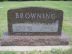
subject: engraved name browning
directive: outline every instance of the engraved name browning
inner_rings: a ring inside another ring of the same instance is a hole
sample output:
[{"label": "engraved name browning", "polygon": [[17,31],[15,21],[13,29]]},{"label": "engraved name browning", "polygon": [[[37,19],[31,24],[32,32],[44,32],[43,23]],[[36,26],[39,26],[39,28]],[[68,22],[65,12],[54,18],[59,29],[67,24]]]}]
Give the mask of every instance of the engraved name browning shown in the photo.
[{"label": "engraved name browning", "polygon": [[54,13],[48,14],[50,13],[32,13],[26,12],[28,13],[14,13],[16,14],[16,18],[22,18],[31,19],[29,18],[34,19],[52,19],[53,20],[57,18],[56,14]]}]

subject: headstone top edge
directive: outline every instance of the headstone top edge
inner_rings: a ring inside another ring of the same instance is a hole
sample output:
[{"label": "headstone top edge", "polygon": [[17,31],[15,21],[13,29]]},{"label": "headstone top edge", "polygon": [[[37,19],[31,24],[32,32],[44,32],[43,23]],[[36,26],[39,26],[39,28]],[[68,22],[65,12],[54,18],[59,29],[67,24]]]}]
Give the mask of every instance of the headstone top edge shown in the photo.
[{"label": "headstone top edge", "polygon": [[18,8],[12,8],[8,10],[8,12],[13,10],[17,10],[27,8],[40,8],[43,9],[41,8],[48,9],[59,11],[63,13],[63,10],[54,8],[46,7],[20,7]]}]

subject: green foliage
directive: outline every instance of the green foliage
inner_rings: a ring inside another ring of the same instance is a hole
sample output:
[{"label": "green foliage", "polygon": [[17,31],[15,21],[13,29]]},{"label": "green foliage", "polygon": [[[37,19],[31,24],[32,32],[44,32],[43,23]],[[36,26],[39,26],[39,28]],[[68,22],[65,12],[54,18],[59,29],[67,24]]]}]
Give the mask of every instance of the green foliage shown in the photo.
[{"label": "green foliage", "polygon": [[72,1],[72,0],[0,0],[1,1]]},{"label": "green foliage", "polygon": [[38,52],[36,51],[31,51],[27,52],[27,54],[36,54]]},{"label": "green foliage", "polygon": [[62,53],[61,49],[52,49],[51,52],[51,54],[62,54]]},{"label": "green foliage", "polygon": [[68,49],[64,49],[66,50],[58,49],[53,49],[46,51],[35,51],[37,50],[31,51],[23,51],[19,52],[13,51],[0,51],[0,54],[72,54],[72,48]]},{"label": "green foliage", "polygon": [[63,54],[72,54],[72,48],[69,49],[64,51],[63,50]]},{"label": "green foliage", "polygon": [[0,0],[0,2],[4,1],[5,0]]},{"label": "green foliage", "polygon": [[10,51],[4,51],[0,52],[0,54],[16,54],[16,52]]}]

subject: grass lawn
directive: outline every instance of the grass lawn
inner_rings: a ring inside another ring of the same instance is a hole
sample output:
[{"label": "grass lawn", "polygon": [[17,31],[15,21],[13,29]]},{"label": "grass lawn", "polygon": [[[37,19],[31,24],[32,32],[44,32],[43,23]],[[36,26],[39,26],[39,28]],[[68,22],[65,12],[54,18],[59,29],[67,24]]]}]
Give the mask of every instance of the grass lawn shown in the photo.
[{"label": "grass lawn", "polygon": [[0,54],[17,54],[17,52],[11,51],[0,51]]},{"label": "grass lawn", "polygon": [[33,51],[0,51],[0,54],[72,54],[72,48],[70,49],[65,50],[59,49],[53,49],[46,51],[35,51],[37,50]]},{"label": "grass lawn", "polygon": [[0,35],[1,37],[4,31],[5,33],[8,29],[6,28],[8,28],[7,23],[7,11],[12,8],[12,9],[15,8],[22,7],[33,6],[44,7],[48,7],[53,8],[60,9],[64,11],[64,16],[63,27],[63,31],[69,35],[70,39],[70,44],[72,44],[72,39],[71,41],[72,37],[72,2],[70,1],[67,2],[63,1],[33,1],[35,2],[31,1],[27,1],[29,2],[0,2]]}]

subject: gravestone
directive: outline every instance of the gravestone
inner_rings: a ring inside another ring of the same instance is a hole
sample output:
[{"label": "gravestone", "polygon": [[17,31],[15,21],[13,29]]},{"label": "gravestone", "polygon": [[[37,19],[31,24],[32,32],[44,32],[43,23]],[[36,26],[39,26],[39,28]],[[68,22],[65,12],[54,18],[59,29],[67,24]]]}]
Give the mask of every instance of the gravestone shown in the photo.
[{"label": "gravestone", "polygon": [[18,34],[27,35],[41,35],[39,36],[44,35],[61,35],[62,26],[63,16],[63,11],[59,10],[52,9],[48,8],[36,7],[28,7],[26,8],[12,9],[8,11],[8,30],[10,35],[14,35],[12,34],[16,35],[14,34],[18,35],[16,34],[20,35]]},{"label": "gravestone", "polygon": [[63,16],[63,11],[61,10],[54,9],[42,7],[26,7],[22,8],[12,9],[8,10],[8,35],[5,36],[9,37],[5,40],[5,38],[2,39],[5,41],[2,41],[2,45],[16,45],[25,46],[23,45],[34,46],[32,45],[36,46],[41,45],[39,46],[44,45],[67,45],[68,43],[68,41],[66,37],[62,32],[62,28]]}]

